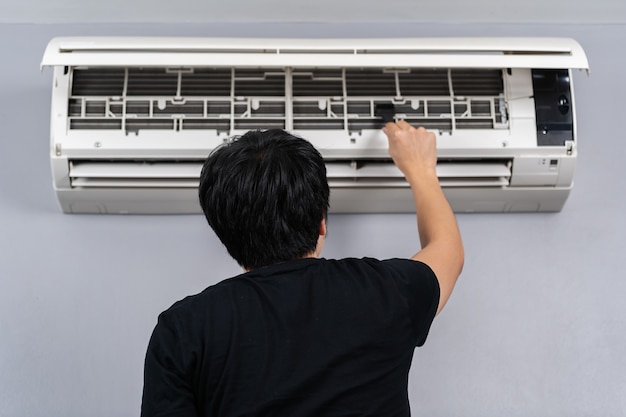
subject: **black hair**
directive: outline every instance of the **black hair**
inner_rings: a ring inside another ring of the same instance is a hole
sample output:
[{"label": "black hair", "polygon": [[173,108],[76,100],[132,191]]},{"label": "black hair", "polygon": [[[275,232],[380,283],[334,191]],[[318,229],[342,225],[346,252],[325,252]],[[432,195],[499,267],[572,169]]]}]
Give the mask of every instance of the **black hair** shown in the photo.
[{"label": "black hair", "polygon": [[199,191],[200,204],[208,222],[231,256],[244,268],[251,269],[300,258],[312,253],[317,247],[321,220],[326,218],[329,205],[329,190],[324,162],[319,152],[307,141],[279,129],[251,131],[215,149],[206,160],[201,173]]}]

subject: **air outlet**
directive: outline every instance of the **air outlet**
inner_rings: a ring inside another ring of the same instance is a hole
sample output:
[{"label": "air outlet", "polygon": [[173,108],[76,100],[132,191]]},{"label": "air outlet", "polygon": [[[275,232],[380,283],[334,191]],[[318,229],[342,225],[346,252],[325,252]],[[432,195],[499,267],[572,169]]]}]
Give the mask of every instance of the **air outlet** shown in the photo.
[{"label": "air outlet", "polygon": [[113,161],[102,162],[82,161],[70,162],[69,174],[72,187],[91,188],[124,188],[143,187],[156,188],[160,187],[169,188],[198,188],[198,181],[203,163],[198,161],[189,162],[185,161],[171,162],[135,162]]},{"label": "air outlet", "polygon": [[[378,161],[356,160],[351,162],[341,161],[330,161],[326,162],[329,184],[333,187],[405,187],[409,186],[400,170],[390,161]],[[511,175],[511,163],[507,161],[495,160],[497,161],[439,161],[437,165],[437,174],[442,187],[499,187],[508,186]]]},{"label": "air outlet", "polygon": [[[179,161],[173,162],[157,161],[145,162],[111,161],[104,162],[90,161],[75,161],[70,163],[69,177],[73,188],[133,188],[137,187],[158,188],[197,188],[203,161]],[[331,187],[348,187],[352,188],[369,187],[409,187],[403,175],[391,161],[383,160],[355,160],[351,161],[326,161],[328,181]],[[502,187],[508,185],[511,174],[510,162],[497,160],[495,161],[440,161],[437,166],[437,174],[443,187]]]}]

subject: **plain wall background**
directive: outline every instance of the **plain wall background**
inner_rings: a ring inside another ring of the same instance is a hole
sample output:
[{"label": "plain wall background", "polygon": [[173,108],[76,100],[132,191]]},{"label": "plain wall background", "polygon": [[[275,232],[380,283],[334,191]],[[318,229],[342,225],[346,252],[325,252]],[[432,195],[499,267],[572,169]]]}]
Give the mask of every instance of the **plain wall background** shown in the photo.
[{"label": "plain wall background", "polygon": [[[378,21],[374,12],[382,7],[376,2],[349,2],[353,10],[364,10],[362,15],[332,14],[332,8],[312,16],[277,10],[286,2],[275,1],[276,23],[263,22],[273,16],[264,12],[257,18],[247,8],[248,23],[215,23],[237,17],[223,2],[199,24],[182,23],[196,20],[193,8],[182,18],[174,12],[169,20],[164,2],[123,4],[119,2],[74,4],[66,1],[52,4],[34,0],[5,6],[0,31],[0,145],[0,417],[130,416],[139,414],[144,350],[158,314],[177,300],[240,271],[200,216],[101,216],[60,214],[52,188],[48,155],[51,70],[39,71],[40,58],[50,37],[68,35],[160,35],[318,37],[418,36],[566,36],[576,38],[588,53],[592,74],[574,73],[578,121],[579,155],[575,189],[561,214],[464,214],[458,216],[466,247],[466,265],[457,289],[443,313],[437,318],[425,347],[417,349],[410,377],[410,397],[414,416],[622,416],[626,414],[626,286],[622,264],[625,232],[626,134],[623,127],[622,101],[626,94],[624,79],[626,29],[623,2],[609,0],[565,10],[548,24],[539,4],[529,3],[538,13],[502,14],[501,3],[482,1],[477,8],[457,2],[448,2],[452,23],[437,23],[437,12],[408,18],[406,11],[388,8]],[[413,215],[331,215],[324,257],[365,256],[410,256],[418,247]],[[109,21],[97,13],[104,4],[111,6]],[[478,10],[494,10],[483,21]],[[504,23],[479,23],[499,18]],[[140,24],[114,23],[139,20]]]},{"label": "plain wall background", "polygon": [[127,22],[173,23],[194,22],[206,23],[227,22],[338,22],[342,23],[361,22],[405,22],[504,23],[624,23],[626,19],[626,3],[622,0],[598,0],[591,2],[564,0],[526,0],[522,1],[502,0],[483,0],[472,2],[461,0],[418,1],[412,0],[359,1],[355,0],[318,0],[314,1],[298,0],[249,0],[215,1],[179,0],[175,2],[160,0],[57,0],[50,2],[39,0],[20,0],[4,4],[0,18],[0,22],[18,23]]}]

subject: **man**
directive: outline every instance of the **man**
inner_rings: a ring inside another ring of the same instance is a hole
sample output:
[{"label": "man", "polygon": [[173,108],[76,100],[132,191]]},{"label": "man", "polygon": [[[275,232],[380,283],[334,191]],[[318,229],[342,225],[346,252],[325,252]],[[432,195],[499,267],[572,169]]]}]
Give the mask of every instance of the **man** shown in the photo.
[{"label": "man", "polygon": [[142,416],[410,416],[407,389],[408,373],[415,347],[424,344],[432,321],[447,301],[463,265],[463,248],[455,217],[440,188],[436,174],[435,134],[402,122],[387,124],[383,130],[389,138],[389,153],[410,184],[415,201],[421,249],[410,259],[377,260],[373,259],[328,260],[319,258],[325,238],[329,191],[323,159],[311,144],[280,130],[251,132],[213,152],[204,165],[199,191],[201,205],[209,223],[232,256],[246,271],[177,303],[160,315],[146,354]]}]

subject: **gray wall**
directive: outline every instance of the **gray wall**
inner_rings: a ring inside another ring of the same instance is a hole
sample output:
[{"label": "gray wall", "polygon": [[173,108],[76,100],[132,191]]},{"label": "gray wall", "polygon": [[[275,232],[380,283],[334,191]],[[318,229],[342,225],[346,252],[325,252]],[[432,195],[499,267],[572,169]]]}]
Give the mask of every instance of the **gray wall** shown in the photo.
[{"label": "gray wall", "polygon": [[446,0],[428,1],[412,0],[356,1],[318,0],[314,1],[294,0],[243,0],[225,1],[207,0],[203,1],[191,0],[166,1],[162,0],[58,0],[47,2],[40,0],[23,0],[10,2],[5,0],[0,17],[0,22],[21,23],[113,22],[178,23],[198,22],[203,23],[226,22],[444,22],[467,23],[471,22],[512,23],[624,23],[626,19],[626,3],[622,0],[598,0],[591,2],[564,0],[482,0],[474,2],[463,0]]},{"label": "gray wall", "polygon": [[[22,417],[126,416],[138,414],[142,384],[143,354],[158,313],[179,299],[240,271],[199,216],[97,216],[60,214],[52,190],[48,159],[49,111],[51,71],[39,72],[38,64],[48,39],[63,35],[324,36],[567,36],[576,38],[588,52],[592,74],[575,73],[580,139],[576,186],[563,212],[555,214],[458,215],[468,254],[464,273],[448,306],[437,319],[425,347],[417,349],[410,377],[410,399],[415,416],[626,416],[626,283],[622,266],[626,220],[625,210],[626,146],[623,113],[626,25],[621,24],[490,24],[340,23],[158,24],[0,24],[0,144],[0,416]],[[411,215],[330,215],[330,234],[325,249],[325,257],[363,256],[386,257],[411,255],[417,248],[415,220]]]}]

